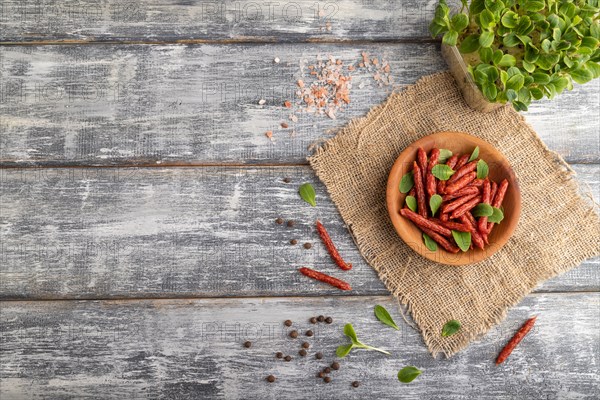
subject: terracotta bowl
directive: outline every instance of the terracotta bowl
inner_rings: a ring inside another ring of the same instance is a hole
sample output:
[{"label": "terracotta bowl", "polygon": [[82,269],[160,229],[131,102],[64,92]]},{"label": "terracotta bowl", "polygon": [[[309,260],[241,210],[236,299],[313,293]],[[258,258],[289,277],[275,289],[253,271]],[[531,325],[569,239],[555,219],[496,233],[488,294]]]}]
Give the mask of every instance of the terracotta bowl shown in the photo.
[{"label": "terracotta bowl", "polygon": [[[395,229],[400,236],[411,248],[422,256],[438,263],[455,266],[476,263],[491,256],[507,242],[513,233],[518,223],[521,207],[521,199],[517,179],[506,158],[490,144],[480,139],[465,133],[455,132],[440,132],[422,138],[412,144],[401,153],[394,164],[388,178],[386,198],[388,211]],[[502,222],[496,225],[489,236],[489,244],[483,250],[476,248],[455,254],[450,253],[444,250],[439,245],[437,251],[433,252],[427,249],[423,242],[422,233],[412,222],[400,215],[400,211],[404,204],[406,194],[400,193],[399,186],[402,176],[411,170],[413,162],[416,158],[417,150],[420,146],[429,154],[430,150],[435,147],[451,150],[455,154],[471,153],[477,145],[480,149],[479,158],[484,159],[489,165],[489,178],[499,183],[504,179],[508,179],[509,185],[502,205],[504,209],[504,218]]]}]

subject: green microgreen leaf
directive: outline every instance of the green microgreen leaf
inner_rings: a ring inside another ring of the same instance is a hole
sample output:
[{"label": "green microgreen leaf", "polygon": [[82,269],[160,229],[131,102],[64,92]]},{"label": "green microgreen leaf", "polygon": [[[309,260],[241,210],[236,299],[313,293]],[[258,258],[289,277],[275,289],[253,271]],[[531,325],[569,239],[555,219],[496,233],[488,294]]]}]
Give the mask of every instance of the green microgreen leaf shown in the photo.
[{"label": "green microgreen leaf", "polygon": [[488,216],[492,215],[493,211],[493,209],[491,205],[483,203],[479,203],[472,211],[472,213],[474,217],[479,217]]},{"label": "green microgreen leaf", "polygon": [[459,49],[461,53],[470,53],[478,50],[480,46],[479,43],[479,35],[474,34],[469,36],[468,36],[462,41]]},{"label": "green microgreen leaf", "polygon": [[413,366],[409,366],[402,368],[398,373],[398,380],[403,383],[407,383],[406,384],[411,382],[419,376],[422,372],[417,368]]},{"label": "green microgreen leaf", "polygon": [[442,337],[446,337],[450,336],[454,334],[460,330],[461,326],[460,322],[456,320],[450,320],[443,326],[441,334]]},{"label": "green microgreen leaf", "polygon": [[457,32],[460,32],[464,30],[468,25],[468,16],[465,14],[461,13],[457,13],[452,17],[451,22],[452,29]]},{"label": "green microgreen leaf", "polygon": [[413,172],[412,171],[407,173],[402,177],[399,187],[400,192],[403,193],[407,193],[413,188],[414,184]]},{"label": "green microgreen leaf", "polygon": [[349,354],[349,353],[353,347],[353,345],[351,342],[350,344],[342,345],[338,346],[336,350],[336,356],[340,358],[344,358],[345,356]]},{"label": "green microgreen leaf", "polygon": [[427,249],[431,251],[437,251],[437,244],[431,237],[424,233],[422,234],[424,242],[424,243]]},{"label": "green microgreen leaf", "polygon": [[482,90],[484,95],[490,102],[494,102],[497,96],[497,87],[492,83],[487,82],[483,84]]},{"label": "green microgreen leaf", "polygon": [[439,152],[438,163],[441,164],[445,163],[453,154],[452,151],[445,149],[439,149]]},{"label": "green microgreen leaf", "polygon": [[521,6],[523,10],[530,12],[537,12],[543,10],[545,7],[545,3],[544,1],[530,0],[526,0],[528,1],[523,1]]},{"label": "green microgreen leaf", "polygon": [[494,38],[494,33],[490,31],[485,31],[480,34],[479,39],[479,43],[481,47],[489,47],[492,45]]},{"label": "green microgreen leaf", "polygon": [[488,164],[482,159],[480,159],[477,163],[477,178],[480,179],[484,179],[487,177],[489,169]]},{"label": "green microgreen leaf", "polygon": [[457,43],[458,36],[458,32],[454,31],[455,30],[450,30],[443,35],[442,40],[443,43],[448,45],[449,46],[455,46]]},{"label": "green microgreen leaf", "polygon": [[476,146],[471,154],[469,160],[468,158],[468,162],[469,162],[473,161],[479,157],[479,154],[480,150],[479,146]]},{"label": "green microgreen leaf", "polygon": [[471,233],[469,232],[462,232],[460,231],[452,230],[452,234],[455,241],[459,248],[464,252],[468,251],[470,247],[471,243]]},{"label": "green microgreen leaf", "polygon": [[519,18],[518,14],[511,10],[507,10],[503,15],[501,19],[501,22],[504,27],[509,28],[515,28],[517,24]]},{"label": "green microgreen leaf", "polygon": [[449,179],[454,173],[455,171],[451,168],[448,166],[444,164],[436,164],[432,169],[432,173],[437,179],[445,181]]},{"label": "green microgreen leaf", "polygon": [[355,330],[351,324],[346,324],[343,331],[345,335],[349,337],[353,343],[358,341]]},{"label": "green microgreen leaf", "polygon": [[502,210],[498,208],[494,207],[492,207],[493,211],[491,215],[489,216],[488,217],[488,222],[492,222],[498,224],[504,219],[504,214]]},{"label": "green microgreen leaf", "polygon": [[407,196],[405,199],[406,204],[411,211],[416,212],[417,212],[417,201],[415,197],[413,196]]},{"label": "green microgreen leaf", "polygon": [[495,20],[494,15],[491,11],[486,9],[482,11],[479,15],[479,25],[480,25],[482,29],[486,30],[491,28],[496,25],[495,24]]},{"label": "green microgreen leaf", "polygon": [[314,207],[316,206],[316,193],[314,187],[309,183],[303,183],[299,188],[299,194],[302,199],[309,204]]},{"label": "green microgreen leaf", "polygon": [[593,79],[593,75],[591,71],[589,70],[585,64],[581,65],[577,68],[571,71],[571,76],[576,83],[581,84],[587,83],[589,81]]},{"label": "green microgreen leaf", "polygon": [[375,316],[376,316],[378,320],[384,324],[389,326],[397,330],[401,330],[400,329],[394,321],[393,319],[389,313],[384,307],[380,305],[376,305],[374,309]]},{"label": "green microgreen leaf", "polygon": [[500,60],[497,64],[498,66],[505,67],[511,67],[515,65],[516,63],[516,58],[512,55],[508,54],[504,54]]},{"label": "green microgreen leaf", "polygon": [[442,203],[442,198],[439,194],[434,194],[430,199],[429,203],[432,214],[434,216],[438,210]]}]

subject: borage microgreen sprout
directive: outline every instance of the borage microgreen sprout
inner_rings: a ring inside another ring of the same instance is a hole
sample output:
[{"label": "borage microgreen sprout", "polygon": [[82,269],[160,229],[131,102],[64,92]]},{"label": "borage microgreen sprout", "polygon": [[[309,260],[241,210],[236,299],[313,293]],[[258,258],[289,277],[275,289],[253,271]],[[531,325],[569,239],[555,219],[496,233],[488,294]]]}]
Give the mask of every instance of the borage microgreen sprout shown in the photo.
[{"label": "borage microgreen sprout", "polygon": [[336,349],[336,353],[337,357],[342,358],[349,354],[353,348],[357,348],[377,351],[388,355],[392,354],[384,350],[380,349],[361,343],[358,339],[352,325],[348,323],[345,326],[343,331],[346,336],[351,339],[351,343],[345,345],[341,345]]}]

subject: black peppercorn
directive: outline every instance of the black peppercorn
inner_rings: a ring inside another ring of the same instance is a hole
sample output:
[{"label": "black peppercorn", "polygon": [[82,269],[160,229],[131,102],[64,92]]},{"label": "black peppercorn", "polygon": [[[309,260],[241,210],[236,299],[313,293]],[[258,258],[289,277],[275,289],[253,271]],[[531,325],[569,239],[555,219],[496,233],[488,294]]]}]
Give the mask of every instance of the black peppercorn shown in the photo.
[{"label": "black peppercorn", "polygon": [[332,379],[330,378],[332,377],[327,376],[323,378],[324,382],[326,383],[330,383]]},{"label": "black peppercorn", "polygon": [[269,375],[266,379],[267,381],[271,383],[275,382],[276,378],[272,375]]},{"label": "black peppercorn", "polygon": [[306,350],[304,349],[302,349],[298,352],[300,356],[305,357],[307,354]]},{"label": "black peppercorn", "polygon": [[323,322],[325,319],[326,318],[322,315],[319,315],[317,318],[317,319],[319,322]]},{"label": "black peppercorn", "polygon": [[276,354],[276,358],[280,359],[283,358],[283,353],[281,352],[277,352]]},{"label": "black peppercorn", "polygon": [[246,341],[245,343],[244,341],[244,347],[249,348],[253,345],[252,344],[250,341]]},{"label": "black peppercorn", "polygon": [[326,319],[325,317],[325,321],[327,324],[331,324],[333,321],[333,319],[331,317],[327,317]]},{"label": "black peppercorn", "polygon": [[331,368],[334,370],[339,370],[340,366],[341,365],[337,362],[333,362],[331,365]]},{"label": "black peppercorn", "polygon": [[294,323],[290,320],[286,320],[285,322],[284,320],[284,325],[288,327],[292,326],[292,323]]},{"label": "black peppercorn", "polygon": [[311,317],[313,318],[309,318],[311,319],[309,320],[311,324],[316,324],[317,322],[317,318],[315,317]]},{"label": "black peppercorn", "polygon": [[284,360],[288,362],[292,360],[292,357],[288,355],[289,356],[285,356]]},{"label": "black peppercorn", "polygon": [[356,388],[360,386],[360,382],[358,381],[354,381],[353,383],[352,381],[352,386]]},{"label": "black peppercorn", "polygon": [[293,332],[292,330],[289,334],[290,337],[292,338],[296,338],[298,337],[298,333],[295,329]]},{"label": "black peppercorn", "polygon": [[321,359],[323,358],[323,354],[320,352],[319,352],[315,354],[316,359]]},{"label": "black peppercorn", "polygon": [[305,333],[306,336],[311,337],[314,335],[313,331],[311,330],[307,330]]},{"label": "black peppercorn", "polygon": [[312,244],[310,243],[306,243],[302,246],[306,249],[310,249],[312,246]]},{"label": "black peppercorn", "polygon": [[302,346],[304,349],[308,349],[310,346],[311,345],[307,342],[303,342]]},{"label": "black peppercorn", "polygon": [[282,218],[278,218],[274,221],[278,224],[283,224],[283,222],[284,222]]}]

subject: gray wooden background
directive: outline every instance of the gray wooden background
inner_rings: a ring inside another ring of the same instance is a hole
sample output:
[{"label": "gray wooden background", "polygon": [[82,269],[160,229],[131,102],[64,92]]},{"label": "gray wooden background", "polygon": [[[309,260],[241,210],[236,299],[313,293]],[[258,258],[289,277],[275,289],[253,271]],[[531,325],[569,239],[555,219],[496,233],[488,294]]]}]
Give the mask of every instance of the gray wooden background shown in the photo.
[{"label": "gray wooden background", "polygon": [[[305,161],[310,145],[333,134],[335,130],[421,76],[445,69],[437,42],[426,33],[436,1],[362,0],[270,2],[188,0],[97,0],[57,1],[1,0],[0,5],[0,351],[0,395],[1,399],[121,399],[125,398],[222,399],[397,399],[591,399],[600,397],[600,259],[589,260],[567,274],[543,283],[486,336],[449,360],[431,358],[416,331],[403,321],[396,305],[370,267],[362,260],[331,201]],[[583,189],[600,200],[600,84],[598,80],[551,101],[538,102],[524,115],[549,147],[562,155],[577,173]],[[389,63],[394,84],[381,86],[365,68],[354,71],[350,105],[335,118],[299,113],[293,122],[282,102],[294,99],[296,79],[309,79],[307,66],[333,55],[347,65],[359,63],[362,51]],[[345,294],[300,277],[295,269],[305,265],[339,275],[311,226],[318,217],[328,226],[343,255],[355,266],[346,276],[355,290]],[[334,360],[335,347],[345,341],[340,329],[351,321],[364,342],[391,350],[393,357],[367,352],[351,353],[327,385],[314,378],[317,371]],[[309,328],[308,319],[317,314],[331,315],[335,323],[315,327],[308,358],[297,357],[300,342],[288,338],[281,321],[290,318],[302,333]],[[517,327],[530,315],[539,315],[536,327],[505,365],[495,368],[493,359]],[[402,328],[399,332],[383,327],[373,318],[373,305],[384,304]],[[318,193],[318,208],[305,207],[296,192],[299,184],[313,181]],[[399,383],[395,373],[405,365],[415,365],[425,372],[409,386]],[[295,356],[291,363],[273,358],[276,350]],[[297,222],[293,227],[273,223],[277,217]],[[276,384],[264,382],[267,374],[277,375]],[[241,345],[246,339],[254,343],[250,350]],[[358,389],[349,385],[354,379],[363,383]],[[316,351],[324,352],[324,360],[313,358]],[[273,143],[263,135],[272,129]]]}]

